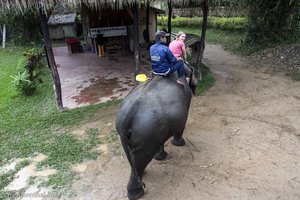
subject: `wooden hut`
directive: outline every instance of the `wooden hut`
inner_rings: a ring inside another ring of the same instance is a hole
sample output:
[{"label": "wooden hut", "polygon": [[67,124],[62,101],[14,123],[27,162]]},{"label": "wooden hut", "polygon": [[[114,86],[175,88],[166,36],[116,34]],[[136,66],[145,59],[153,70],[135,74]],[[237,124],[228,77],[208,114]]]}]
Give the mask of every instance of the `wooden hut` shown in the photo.
[{"label": "wooden hut", "polygon": [[71,9],[65,8],[63,8],[56,6],[49,19],[48,18],[48,23],[50,38],[55,39],[76,38],[77,36],[76,19],[76,11]]}]

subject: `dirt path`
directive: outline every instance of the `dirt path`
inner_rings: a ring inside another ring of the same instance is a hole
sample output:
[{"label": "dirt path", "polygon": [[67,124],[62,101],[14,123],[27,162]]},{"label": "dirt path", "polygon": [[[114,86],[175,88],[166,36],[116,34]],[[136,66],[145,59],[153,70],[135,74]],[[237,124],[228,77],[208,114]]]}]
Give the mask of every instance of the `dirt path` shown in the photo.
[{"label": "dirt path", "polygon": [[[189,199],[221,200],[228,199],[254,199],[258,200],[275,199],[300,199],[300,83],[293,81],[282,75],[273,73],[269,69],[256,68],[248,61],[224,51],[220,47],[213,45],[207,45],[205,52],[205,62],[210,68],[216,79],[215,85],[202,96],[193,98],[188,121],[184,135],[187,145],[183,147],[175,147],[168,143],[166,149],[170,154],[166,161],[160,162],[153,160],[146,170],[144,181],[146,185],[146,194],[142,199],[152,200]],[[129,165],[121,149],[101,146],[105,153],[98,158],[98,160],[82,164],[80,179],[75,182],[73,186],[76,195],[75,199],[99,199],[103,200],[126,199],[126,187],[129,176]],[[108,132],[113,131],[116,109],[111,109],[96,126],[110,127]]]}]

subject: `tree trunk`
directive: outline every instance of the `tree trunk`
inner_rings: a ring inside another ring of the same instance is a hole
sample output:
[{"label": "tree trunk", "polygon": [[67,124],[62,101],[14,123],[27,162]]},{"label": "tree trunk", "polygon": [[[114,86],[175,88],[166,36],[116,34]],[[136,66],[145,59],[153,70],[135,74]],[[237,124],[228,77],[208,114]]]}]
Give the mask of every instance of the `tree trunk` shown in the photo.
[{"label": "tree trunk", "polygon": [[60,78],[58,73],[57,68],[54,57],[53,51],[48,29],[46,15],[40,10],[39,15],[40,13],[41,24],[43,35],[46,52],[50,66],[49,66],[51,71],[53,80],[54,86],[55,95],[56,105],[59,110],[63,109],[62,98],[61,91],[61,87]]},{"label": "tree trunk", "polygon": [[202,4],[201,9],[202,7],[203,16],[202,29],[201,34],[200,43],[198,48],[199,50],[197,58],[196,66],[195,75],[198,80],[201,80],[202,78],[202,68],[201,64],[202,64],[203,55],[205,47],[205,40],[207,25],[208,8],[208,4],[207,1],[204,1]]},{"label": "tree trunk", "polygon": [[[172,0],[169,0],[168,3],[168,32],[171,33],[172,33],[172,27],[171,23],[172,15]],[[167,44],[168,42],[168,45],[171,41],[171,34],[168,38]]]},{"label": "tree trunk", "polygon": [[139,18],[138,13],[139,9],[138,8],[138,4],[135,4],[133,7],[133,18],[134,22],[133,24],[133,28],[134,36],[133,34],[134,50],[134,82],[136,86],[137,82],[135,78],[138,73],[139,67],[139,27],[138,22]]}]

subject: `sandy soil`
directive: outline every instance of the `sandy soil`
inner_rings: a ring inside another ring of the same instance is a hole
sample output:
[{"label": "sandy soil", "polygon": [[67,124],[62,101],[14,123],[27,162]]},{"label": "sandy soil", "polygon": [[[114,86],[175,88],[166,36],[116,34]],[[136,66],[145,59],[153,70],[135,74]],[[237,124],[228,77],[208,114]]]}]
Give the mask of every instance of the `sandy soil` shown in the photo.
[{"label": "sandy soil", "polygon": [[[146,185],[146,193],[142,199],[152,200],[189,199],[221,200],[228,199],[254,199],[258,200],[279,199],[300,199],[300,89],[300,82],[294,82],[284,75],[275,73],[269,68],[253,66],[248,60],[231,54],[214,45],[207,45],[203,61],[208,65],[216,79],[215,85],[203,95],[198,97],[193,97],[188,120],[184,134],[187,144],[183,147],[174,147],[168,141],[166,149],[169,154],[167,160],[161,162],[153,160],[148,166],[143,179]],[[73,187],[75,196],[71,199],[93,199],[98,200],[127,199],[126,188],[129,176],[130,168],[118,141],[114,144],[100,146],[104,153],[96,160],[81,164],[78,168],[80,172],[80,179],[73,183]],[[99,127],[108,134],[114,132],[114,123],[117,107],[107,111],[98,123],[87,124],[83,127]]]}]

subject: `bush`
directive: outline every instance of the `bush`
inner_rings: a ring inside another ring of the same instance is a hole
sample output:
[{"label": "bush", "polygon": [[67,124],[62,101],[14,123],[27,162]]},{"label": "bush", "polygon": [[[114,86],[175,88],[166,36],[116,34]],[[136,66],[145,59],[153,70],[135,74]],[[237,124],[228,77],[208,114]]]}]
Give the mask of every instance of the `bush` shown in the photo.
[{"label": "bush", "polygon": [[[208,17],[207,26],[207,28],[213,28],[218,29],[231,31],[234,30],[243,30],[246,23],[246,18],[236,17],[225,18],[221,17]],[[202,18],[200,17],[194,17],[190,18],[182,17],[175,17],[172,21],[172,26],[175,27],[180,27],[184,28],[188,27],[190,28],[201,27],[202,25]],[[168,18],[167,16],[162,16],[158,18],[158,25],[165,27],[167,26]]]},{"label": "bush", "polygon": [[18,61],[17,67],[17,71],[15,76],[11,76],[13,79],[13,83],[16,88],[17,92],[22,95],[31,95],[34,93],[36,86],[36,81],[38,78],[37,68],[41,66],[41,52],[37,49],[33,48],[28,50],[23,53],[24,57],[20,58]]},{"label": "bush", "polygon": [[16,88],[18,93],[22,95],[26,95],[28,96],[33,94],[35,90],[35,86],[34,82],[30,80],[30,76],[29,75],[28,70],[25,70],[22,72],[19,71],[15,76],[11,76],[13,79],[12,83],[13,83]]}]

